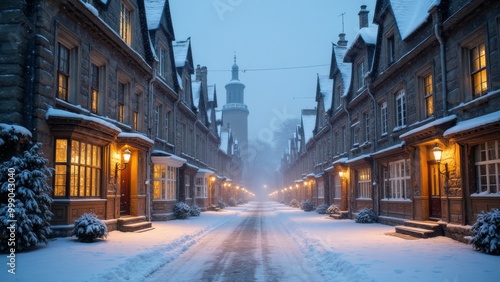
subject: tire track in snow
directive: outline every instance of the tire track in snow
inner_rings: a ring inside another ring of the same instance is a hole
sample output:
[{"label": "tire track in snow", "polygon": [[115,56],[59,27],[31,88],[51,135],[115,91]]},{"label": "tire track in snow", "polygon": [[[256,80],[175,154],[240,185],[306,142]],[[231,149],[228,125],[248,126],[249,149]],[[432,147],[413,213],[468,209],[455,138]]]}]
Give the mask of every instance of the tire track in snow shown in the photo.
[{"label": "tire track in snow", "polygon": [[332,251],[326,246],[323,245],[319,240],[308,237],[306,232],[302,231],[300,226],[286,218],[285,228],[287,229],[290,236],[299,247],[301,251],[310,263],[312,263],[314,268],[316,268],[325,279],[332,279],[339,282],[372,281],[376,281],[368,276],[362,269],[348,261],[343,259],[341,255]]},{"label": "tire track in snow", "polygon": [[123,263],[111,269],[107,272],[99,275],[88,280],[89,282],[122,281],[142,281],[164,265],[176,259],[209,233],[220,228],[241,213],[236,211],[236,213],[215,224],[217,225],[208,226],[192,234],[185,235],[164,246],[130,257]]}]

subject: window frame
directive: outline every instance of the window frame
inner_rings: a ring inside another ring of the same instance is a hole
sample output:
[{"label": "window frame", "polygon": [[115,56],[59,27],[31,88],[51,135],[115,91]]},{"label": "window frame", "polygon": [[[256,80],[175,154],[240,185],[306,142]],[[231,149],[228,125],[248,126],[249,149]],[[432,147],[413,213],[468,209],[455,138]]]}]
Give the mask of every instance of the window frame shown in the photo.
[{"label": "window frame", "polygon": [[410,200],[411,194],[410,173],[411,169],[410,160],[408,159],[400,159],[395,161],[390,162],[385,166],[383,168],[383,176],[384,182],[382,200]]},{"label": "window frame", "polygon": [[371,179],[372,179],[371,175],[371,171],[369,167],[364,167],[366,168],[362,168],[357,171],[357,196],[356,194],[357,199],[372,199],[372,188]]},{"label": "window frame", "polygon": [[[176,187],[178,171],[178,168],[164,163],[153,163],[153,201],[177,201],[177,191]],[[156,168],[161,168],[158,172]],[[159,175],[155,173],[159,172]]]},{"label": "window frame", "polygon": [[406,98],[406,92],[404,89],[400,89],[402,90],[397,91],[394,98],[395,104],[394,103],[395,109],[394,113],[395,115],[395,122],[396,128],[395,126],[394,131],[396,131],[406,127],[407,119]]},{"label": "window frame", "polygon": [[132,34],[133,13],[133,9],[129,2],[127,1],[121,1],[120,6],[119,29],[119,34],[120,36],[127,45],[132,45],[132,40],[131,36],[133,33]]},{"label": "window frame", "polygon": [[[474,163],[476,175],[476,195],[491,195],[500,196],[500,140],[491,140],[493,141],[488,141],[475,145],[473,149],[474,155]],[[494,156],[490,155],[493,147],[493,152]]]},{"label": "window frame", "polygon": [[[67,138],[56,138],[54,142],[54,164],[55,172],[53,177],[54,189],[53,194],[55,198],[101,198],[103,194],[102,190],[103,166],[103,147],[99,145],[77,139]],[[58,141],[66,141],[66,148],[58,149]],[[64,159],[60,158],[60,154],[65,154]],[[75,145],[78,145],[78,149],[74,149]],[[79,176],[83,174],[83,179]],[[90,153],[87,151],[90,147]],[[83,185],[79,182],[83,181]]]}]

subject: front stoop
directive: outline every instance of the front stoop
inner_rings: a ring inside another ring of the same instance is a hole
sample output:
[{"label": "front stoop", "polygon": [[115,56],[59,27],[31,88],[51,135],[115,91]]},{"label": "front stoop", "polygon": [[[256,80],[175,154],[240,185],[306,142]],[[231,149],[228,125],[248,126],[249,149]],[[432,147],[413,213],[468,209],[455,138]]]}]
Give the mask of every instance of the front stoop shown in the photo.
[{"label": "front stoop", "polygon": [[152,227],[152,223],[147,221],[145,216],[124,216],[126,217],[122,217],[118,218],[117,227],[117,229],[123,232],[133,232],[140,231],[145,230],[143,231],[150,230]]},{"label": "front stoop", "polygon": [[409,220],[405,220],[403,225],[395,226],[396,233],[398,233],[407,235],[419,238],[429,238],[438,236],[442,236],[444,234],[442,225],[436,222],[432,221],[425,221]]}]

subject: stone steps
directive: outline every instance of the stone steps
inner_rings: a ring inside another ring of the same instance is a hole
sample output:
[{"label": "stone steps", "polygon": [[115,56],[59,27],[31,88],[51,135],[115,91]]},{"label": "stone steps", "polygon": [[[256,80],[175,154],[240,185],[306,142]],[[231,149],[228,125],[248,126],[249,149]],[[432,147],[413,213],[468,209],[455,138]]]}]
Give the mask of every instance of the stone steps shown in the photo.
[{"label": "stone steps", "polygon": [[126,216],[118,219],[117,225],[117,229],[123,232],[135,232],[152,228],[152,223],[147,221],[145,216]]},{"label": "stone steps", "polygon": [[442,236],[444,234],[442,225],[436,222],[430,221],[407,220],[401,225],[395,226],[396,233],[398,233],[407,235],[419,238],[429,238],[438,236]]}]

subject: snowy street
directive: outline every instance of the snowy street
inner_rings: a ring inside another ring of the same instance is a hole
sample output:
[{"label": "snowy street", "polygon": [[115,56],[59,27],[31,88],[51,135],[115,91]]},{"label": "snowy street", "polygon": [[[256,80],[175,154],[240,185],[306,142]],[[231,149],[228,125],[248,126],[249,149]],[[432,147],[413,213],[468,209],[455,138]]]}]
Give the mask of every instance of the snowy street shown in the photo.
[{"label": "snowy street", "polygon": [[351,220],[335,220],[315,212],[307,212],[274,202],[251,202],[237,207],[229,207],[217,212],[204,212],[200,216],[187,219],[153,223],[154,230],[141,233],[110,232],[106,240],[89,243],[79,243],[74,237],[53,239],[47,246],[42,245],[36,250],[17,254],[17,266],[15,276],[8,273],[4,262],[0,276],[0,281],[62,281],[459,281],[497,281],[500,274],[500,257],[479,253],[470,246],[444,237],[411,240],[393,236],[394,227],[380,224],[359,224]]},{"label": "snowy street", "polygon": [[275,211],[274,206],[258,203],[248,205],[249,209],[245,216],[234,218],[231,224],[227,224],[213,231],[192,248],[175,261],[166,265],[149,277],[146,281],[162,281],[162,277],[168,277],[174,281],[291,281],[295,280],[306,281],[314,281],[321,278],[317,273],[308,271],[314,268],[301,258],[300,251],[289,235],[293,230],[288,230],[282,220]]}]

